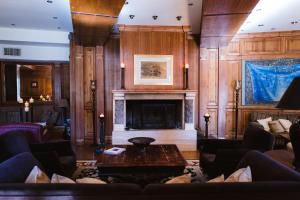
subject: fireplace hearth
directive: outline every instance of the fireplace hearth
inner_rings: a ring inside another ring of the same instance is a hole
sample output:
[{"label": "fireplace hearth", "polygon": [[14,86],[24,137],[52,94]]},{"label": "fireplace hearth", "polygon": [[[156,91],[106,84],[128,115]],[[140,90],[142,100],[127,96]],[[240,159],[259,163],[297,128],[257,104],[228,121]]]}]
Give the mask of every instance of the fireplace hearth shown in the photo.
[{"label": "fireplace hearth", "polygon": [[141,130],[158,129],[182,129],[182,100],[128,100],[126,103],[126,130],[135,129]]}]

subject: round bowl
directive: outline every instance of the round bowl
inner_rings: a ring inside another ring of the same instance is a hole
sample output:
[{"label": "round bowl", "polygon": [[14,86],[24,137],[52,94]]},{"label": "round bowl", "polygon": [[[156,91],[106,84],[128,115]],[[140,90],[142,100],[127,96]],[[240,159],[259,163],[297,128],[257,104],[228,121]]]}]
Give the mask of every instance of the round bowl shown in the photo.
[{"label": "round bowl", "polygon": [[151,145],[149,144],[155,141],[155,139],[154,138],[146,137],[134,137],[136,138],[131,138],[127,141],[133,144],[135,146],[140,149],[144,149],[148,146]]}]

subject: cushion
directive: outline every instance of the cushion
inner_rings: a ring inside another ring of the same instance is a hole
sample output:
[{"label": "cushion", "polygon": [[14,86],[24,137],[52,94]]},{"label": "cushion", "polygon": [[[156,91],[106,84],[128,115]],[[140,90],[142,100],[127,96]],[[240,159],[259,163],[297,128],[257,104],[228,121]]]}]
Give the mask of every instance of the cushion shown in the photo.
[{"label": "cushion", "polygon": [[289,130],[292,124],[292,122],[288,120],[284,119],[280,119],[278,120],[286,132],[289,132]]},{"label": "cushion", "polygon": [[208,181],[207,183],[213,183],[224,182],[225,180],[223,173],[222,175]]},{"label": "cushion", "polygon": [[249,166],[245,167],[247,168],[242,168],[238,170],[229,176],[225,181],[226,182],[252,182],[252,177],[251,170]]},{"label": "cushion", "polygon": [[270,129],[271,132],[276,134],[283,133],[285,130],[281,124],[278,120],[274,120],[276,121],[272,121],[268,122]]},{"label": "cushion", "polygon": [[76,179],[76,183],[85,184],[105,184],[107,183],[99,179],[94,178],[90,178],[86,177],[87,178]]},{"label": "cushion", "polygon": [[25,181],[25,183],[50,183],[50,180],[46,174],[41,170],[40,169],[38,166],[34,166],[30,173]]},{"label": "cushion", "polygon": [[286,147],[287,151],[294,153],[293,152],[293,147],[291,142],[287,143]]},{"label": "cushion", "polygon": [[56,183],[61,184],[65,183],[66,184],[75,184],[75,182],[71,179],[67,177],[62,176],[54,173],[52,176],[51,181],[51,183]]},{"label": "cushion", "polygon": [[178,184],[187,183],[191,183],[191,174],[183,174],[185,175],[178,176],[166,182],[165,184]]},{"label": "cushion", "polygon": [[47,126],[51,128],[51,127],[55,126],[55,125],[57,121],[59,116],[59,112],[54,111],[51,115],[49,119],[47,121]]},{"label": "cushion", "polygon": [[272,121],[272,117],[267,117],[269,118],[261,119],[260,119],[256,121],[264,127],[264,130],[269,131],[270,131],[270,128],[268,122]]}]

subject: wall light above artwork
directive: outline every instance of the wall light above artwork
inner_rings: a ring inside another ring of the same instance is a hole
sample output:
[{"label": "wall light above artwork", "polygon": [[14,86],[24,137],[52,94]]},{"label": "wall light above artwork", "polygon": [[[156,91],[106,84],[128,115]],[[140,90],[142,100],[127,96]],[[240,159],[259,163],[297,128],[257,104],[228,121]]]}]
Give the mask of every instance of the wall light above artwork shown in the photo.
[{"label": "wall light above artwork", "polygon": [[134,55],[134,85],[173,85],[173,55]]}]

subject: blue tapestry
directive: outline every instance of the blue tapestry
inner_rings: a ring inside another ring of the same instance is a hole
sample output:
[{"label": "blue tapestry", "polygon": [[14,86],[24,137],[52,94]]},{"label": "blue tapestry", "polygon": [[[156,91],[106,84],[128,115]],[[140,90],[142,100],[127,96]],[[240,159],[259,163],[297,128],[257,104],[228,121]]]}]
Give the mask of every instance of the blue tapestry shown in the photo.
[{"label": "blue tapestry", "polygon": [[243,105],[271,104],[275,104],[279,101],[283,94],[294,78],[300,76],[300,59],[281,59],[277,60],[253,61],[244,61],[243,70]]}]

